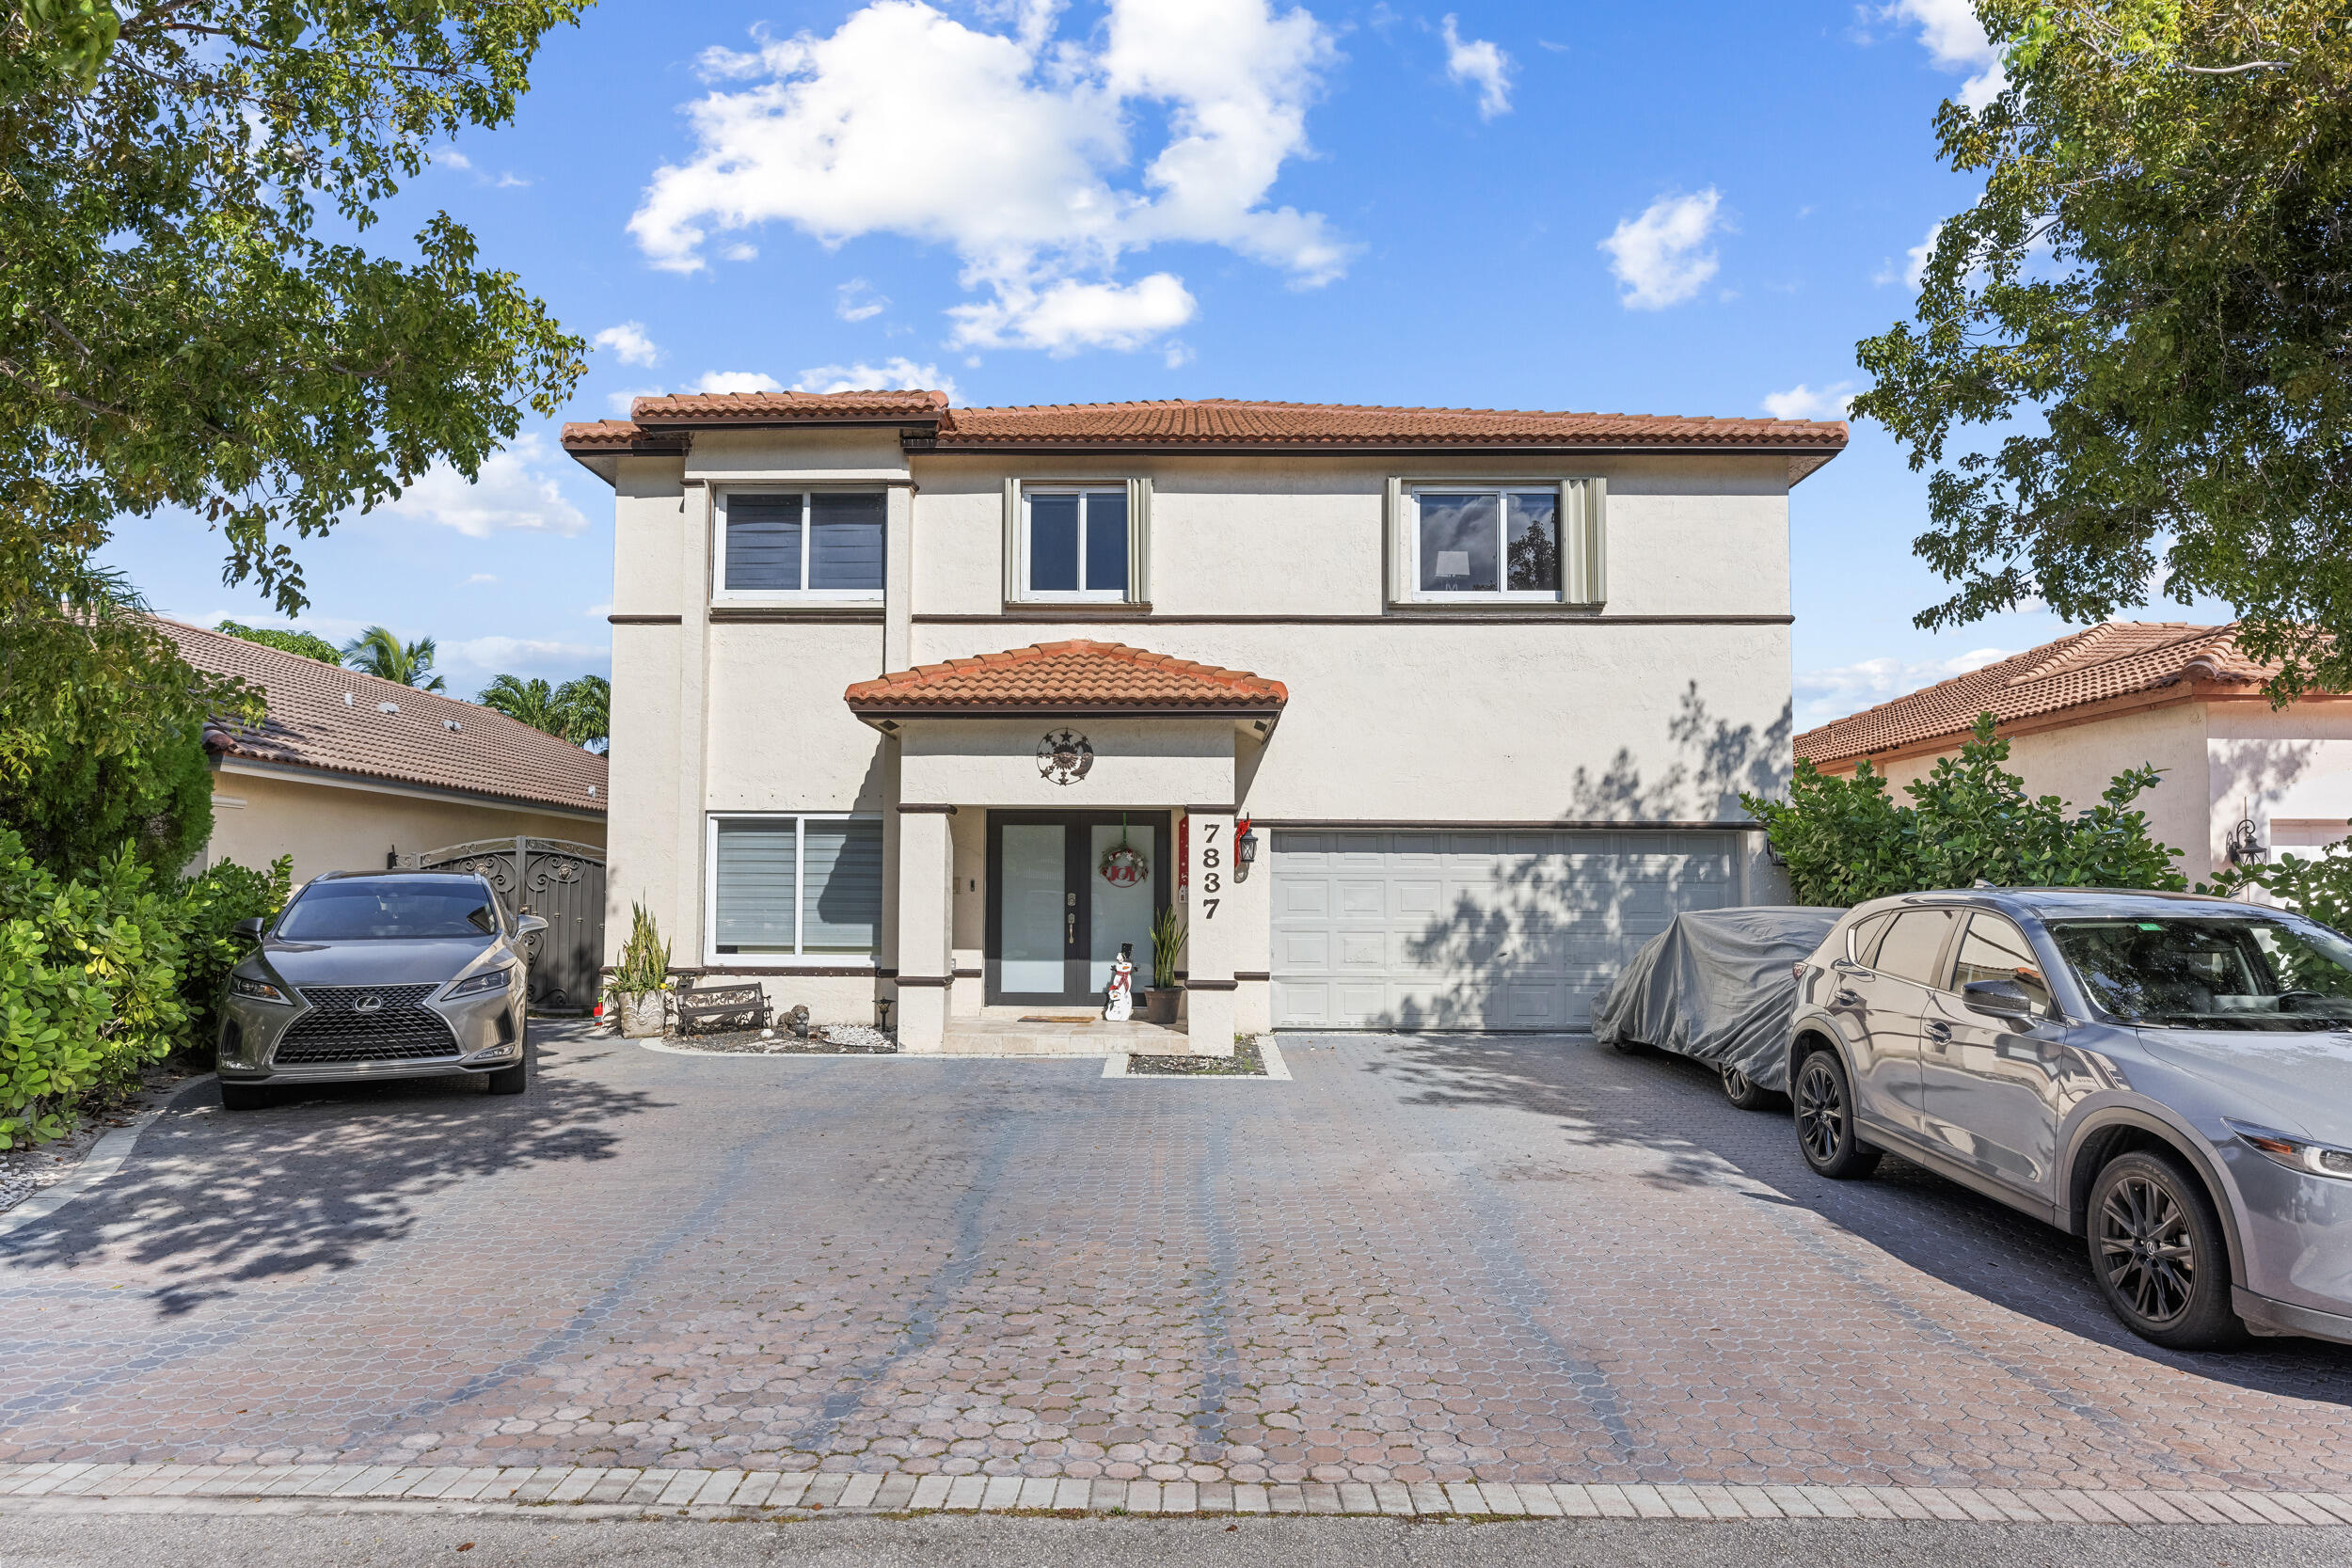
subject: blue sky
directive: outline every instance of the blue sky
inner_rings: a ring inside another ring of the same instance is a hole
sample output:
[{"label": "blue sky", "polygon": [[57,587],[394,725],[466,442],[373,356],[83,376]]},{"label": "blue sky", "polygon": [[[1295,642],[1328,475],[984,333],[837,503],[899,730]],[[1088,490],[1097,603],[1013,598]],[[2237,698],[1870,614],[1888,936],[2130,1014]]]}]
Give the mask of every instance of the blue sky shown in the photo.
[{"label": "blue sky", "polygon": [[[401,235],[445,208],[596,348],[570,418],[609,417],[643,391],[895,384],[945,386],[972,404],[1199,397],[1832,418],[1857,383],[1853,343],[1909,312],[1911,253],[1974,193],[1933,162],[1932,115],[1947,95],[1983,96],[1997,73],[1964,0],[1680,4],[1266,4],[1264,0],[965,0],[672,5],[609,0],[546,46],[516,125],[462,138],[393,203],[376,235]],[[453,689],[467,695],[498,671],[559,677],[608,667],[610,493],[560,453],[552,425],[532,428],[472,486],[446,472],[302,550],[314,601],[300,624],[338,641],[372,621],[438,640]],[[1923,525],[1925,481],[1867,424],[1844,455],[1792,494],[1799,725],[1810,725],[2057,633],[2053,617],[2022,612],[1933,637],[1909,624],[1943,587],[1909,552]],[[279,623],[256,594],[219,584],[220,541],[187,517],[126,518],[109,552],[168,614]]]}]

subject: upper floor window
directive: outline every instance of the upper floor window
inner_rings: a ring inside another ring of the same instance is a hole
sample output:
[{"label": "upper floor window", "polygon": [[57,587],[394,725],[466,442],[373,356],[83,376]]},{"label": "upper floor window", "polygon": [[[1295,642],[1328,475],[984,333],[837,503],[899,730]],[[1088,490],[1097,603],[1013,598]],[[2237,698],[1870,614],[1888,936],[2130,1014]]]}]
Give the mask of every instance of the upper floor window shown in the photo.
[{"label": "upper floor window", "polygon": [[1024,486],[1018,580],[1023,600],[1121,602],[1130,596],[1130,505],[1127,486]]},{"label": "upper floor window", "polygon": [[881,492],[726,492],[720,497],[715,578],[719,597],[778,601],[879,601],[882,598],[886,498]]},{"label": "upper floor window", "polygon": [[1432,598],[1521,596],[1556,600],[1561,591],[1560,493],[1557,487],[1536,489],[1466,487],[1421,488],[1414,490],[1415,596]]}]

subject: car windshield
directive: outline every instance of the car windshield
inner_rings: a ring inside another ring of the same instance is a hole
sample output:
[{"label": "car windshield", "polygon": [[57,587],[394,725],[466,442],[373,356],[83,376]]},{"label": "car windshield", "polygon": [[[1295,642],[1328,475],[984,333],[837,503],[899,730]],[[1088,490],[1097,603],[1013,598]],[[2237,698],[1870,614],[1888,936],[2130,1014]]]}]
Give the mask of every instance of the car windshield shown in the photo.
[{"label": "car windshield", "polygon": [[2055,921],[2048,925],[2058,946],[2093,1003],[2122,1022],[2154,1027],[2280,1031],[2352,1029],[2352,944],[2330,930],[2305,922],[2253,916]]},{"label": "car windshield", "polygon": [[450,877],[429,880],[367,879],[338,880],[316,883],[293,903],[279,922],[275,934],[282,941],[314,942],[379,939],[488,937],[498,930],[498,915],[485,886],[471,878]]}]

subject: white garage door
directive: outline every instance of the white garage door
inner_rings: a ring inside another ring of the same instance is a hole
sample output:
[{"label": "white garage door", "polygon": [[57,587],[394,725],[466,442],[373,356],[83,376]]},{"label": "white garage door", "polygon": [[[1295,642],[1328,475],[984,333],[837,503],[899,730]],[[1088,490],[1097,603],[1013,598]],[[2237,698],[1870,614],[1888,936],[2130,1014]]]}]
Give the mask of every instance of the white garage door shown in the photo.
[{"label": "white garage door", "polygon": [[1595,1002],[1629,958],[1681,911],[1728,907],[1736,901],[1733,834],[1680,832],[1277,831],[1273,832],[1272,1000],[1274,1023],[1284,1028],[1427,1027],[1539,1030],[1585,1028]]}]

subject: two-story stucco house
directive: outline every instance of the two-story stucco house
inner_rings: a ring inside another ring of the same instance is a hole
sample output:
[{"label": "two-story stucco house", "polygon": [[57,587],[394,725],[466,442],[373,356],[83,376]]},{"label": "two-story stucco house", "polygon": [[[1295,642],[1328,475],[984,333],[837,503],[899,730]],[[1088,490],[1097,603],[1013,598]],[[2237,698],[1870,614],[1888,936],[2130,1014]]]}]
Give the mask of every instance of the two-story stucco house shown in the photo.
[{"label": "two-story stucco house", "polygon": [[681,966],[764,978],[774,1003],[866,1022],[887,1002],[904,1051],[955,1049],[959,1031],[1000,1011],[1075,1010],[1098,996],[1122,942],[1148,973],[1152,917],[1174,903],[1187,923],[1184,1012],[1198,1038],[1271,1027],[1575,1028],[1622,960],[1676,911],[1770,897],[1769,868],[1736,796],[1786,779],[1790,690],[1788,493],[1845,444],[1842,423],[1197,402],[980,409],[921,391],[649,397],[627,420],[566,426],[565,447],[616,491],[611,870],[614,941],[638,899],[657,912]]}]

